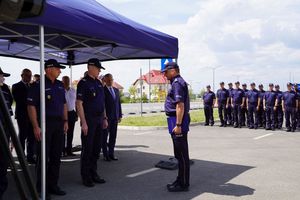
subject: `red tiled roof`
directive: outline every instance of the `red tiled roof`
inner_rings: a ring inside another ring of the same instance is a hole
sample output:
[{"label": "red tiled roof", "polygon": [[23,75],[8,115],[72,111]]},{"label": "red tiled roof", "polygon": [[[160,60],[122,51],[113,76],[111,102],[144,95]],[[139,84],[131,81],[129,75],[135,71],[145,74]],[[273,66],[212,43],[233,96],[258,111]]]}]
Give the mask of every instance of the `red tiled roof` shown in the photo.
[{"label": "red tiled roof", "polygon": [[114,87],[120,90],[124,89],[124,87],[120,85],[120,84],[115,81],[113,83],[113,87]]},{"label": "red tiled roof", "polygon": [[[143,75],[138,79],[134,82],[134,85],[137,81],[141,80],[143,80],[148,84],[167,84],[168,82],[167,78],[162,74],[160,70],[151,70],[149,74],[149,71],[147,74]],[[150,77],[149,75],[150,73]]]}]

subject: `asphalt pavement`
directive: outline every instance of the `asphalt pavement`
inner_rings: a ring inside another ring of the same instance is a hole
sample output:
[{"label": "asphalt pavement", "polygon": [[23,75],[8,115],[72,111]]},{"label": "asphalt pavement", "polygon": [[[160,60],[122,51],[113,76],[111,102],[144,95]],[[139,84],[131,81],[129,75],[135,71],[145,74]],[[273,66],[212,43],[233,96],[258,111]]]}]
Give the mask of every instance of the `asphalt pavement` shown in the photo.
[{"label": "asphalt pavement", "polygon": [[[99,161],[99,174],[108,181],[105,185],[97,185],[93,188],[82,187],[79,171],[80,162],[79,156],[72,158],[64,158],[62,163],[59,184],[68,194],[63,197],[52,197],[58,200],[154,200],[188,200],[192,199],[199,200],[230,200],[234,199],[243,200],[300,200],[300,194],[300,132],[288,133],[281,131],[250,130],[245,128],[241,129],[213,127],[196,126],[191,128],[189,135],[190,156],[195,162],[191,167],[191,186],[189,192],[179,193],[168,193],[165,185],[174,180],[177,174],[176,170],[172,171],[155,168],[154,165],[161,160],[166,160],[172,157],[172,143],[169,135],[166,130],[144,131],[137,131],[119,130],[116,151],[119,161],[109,162],[104,162],[101,157]],[[13,200],[18,198],[14,183],[10,175],[9,188],[3,200]],[[77,125],[76,130],[75,144],[80,144],[79,135],[79,129]]]}]

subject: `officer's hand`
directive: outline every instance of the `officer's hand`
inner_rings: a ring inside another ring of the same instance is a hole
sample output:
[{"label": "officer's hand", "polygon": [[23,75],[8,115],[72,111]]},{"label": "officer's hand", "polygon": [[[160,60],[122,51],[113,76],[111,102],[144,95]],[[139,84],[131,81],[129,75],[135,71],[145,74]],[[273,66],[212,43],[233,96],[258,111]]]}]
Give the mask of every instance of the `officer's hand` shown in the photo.
[{"label": "officer's hand", "polygon": [[174,130],[173,128],[173,133],[177,135],[180,134],[181,134],[181,127],[177,126],[175,126]]},{"label": "officer's hand", "polygon": [[276,105],[275,107],[274,105],[274,111],[278,110],[277,109]]},{"label": "officer's hand", "polygon": [[68,122],[64,122],[64,133],[67,134],[68,128]]},{"label": "officer's hand", "polygon": [[228,105],[226,105],[226,109],[228,109]]},{"label": "officer's hand", "polygon": [[242,109],[244,106],[244,104],[241,104]]},{"label": "officer's hand", "polygon": [[103,122],[103,129],[107,129],[108,127],[108,123],[107,119],[104,119]]},{"label": "officer's hand", "polygon": [[34,134],[37,141],[41,141],[41,131],[40,127],[35,127],[33,131],[34,131]]},{"label": "officer's hand", "polygon": [[84,136],[87,136],[88,132],[88,128],[87,123],[82,123],[81,126],[81,128],[83,132]]},{"label": "officer's hand", "polygon": [[266,110],[266,107],[264,107],[264,110]]}]

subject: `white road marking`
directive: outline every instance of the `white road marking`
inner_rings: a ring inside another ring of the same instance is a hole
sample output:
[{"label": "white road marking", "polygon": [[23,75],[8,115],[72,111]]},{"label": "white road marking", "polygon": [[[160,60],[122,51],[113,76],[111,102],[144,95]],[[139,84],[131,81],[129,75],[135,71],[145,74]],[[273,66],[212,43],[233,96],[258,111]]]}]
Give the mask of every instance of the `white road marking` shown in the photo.
[{"label": "white road marking", "polygon": [[126,177],[132,178],[142,175],[153,172],[159,170],[159,168],[149,168],[151,169],[143,170],[143,171],[132,174],[127,175]]},{"label": "white road marking", "polygon": [[61,159],[61,162],[70,162],[79,161],[80,159],[81,158],[76,158],[74,159]]},{"label": "white road marking", "polygon": [[141,135],[145,135],[153,133],[155,131],[148,131],[144,132],[134,133],[133,135],[137,136]]},{"label": "white road marking", "polygon": [[257,137],[254,138],[254,140],[258,140],[272,135],[275,133],[270,133],[268,134],[267,134]]}]

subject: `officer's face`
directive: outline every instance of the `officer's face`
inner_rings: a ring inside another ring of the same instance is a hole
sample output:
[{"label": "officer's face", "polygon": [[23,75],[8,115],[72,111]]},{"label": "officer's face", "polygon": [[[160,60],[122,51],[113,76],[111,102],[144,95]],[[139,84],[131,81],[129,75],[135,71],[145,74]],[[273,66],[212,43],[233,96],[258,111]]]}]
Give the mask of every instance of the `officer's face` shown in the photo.
[{"label": "officer's face", "polygon": [[63,77],[62,81],[64,85],[64,87],[69,87],[70,85],[70,81],[69,77]]},{"label": "officer's face", "polygon": [[232,88],[232,84],[230,84],[228,85],[230,89]]},{"label": "officer's face", "polygon": [[258,88],[261,90],[263,90],[263,87],[261,86]]},{"label": "officer's face", "polygon": [[239,88],[240,86],[240,84],[235,84],[236,88]]},{"label": "officer's face", "polygon": [[207,87],[207,91],[210,91],[212,89],[209,87]]},{"label": "officer's face", "polygon": [[270,91],[272,91],[274,88],[274,86],[269,86]]},{"label": "officer's face", "polygon": [[105,78],[105,84],[108,86],[112,86],[113,84],[113,77],[111,76],[109,76]]},{"label": "officer's face", "polygon": [[89,69],[89,72],[93,77],[97,78],[99,75],[101,71],[101,69],[95,66],[89,66],[88,71]]},{"label": "officer's face", "polygon": [[287,86],[288,91],[291,91],[292,90],[292,86],[290,85]]},{"label": "officer's face", "polygon": [[243,88],[244,90],[247,89],[247,86],[244,85]]},{"label": "officer's face", "polygon": [[252,90],[256,89],[255,88],[255,85],[251,85]]},{"label": "officer's face", "polygon": [[220,86],[223,90],[224,88],[224,84],[220,84]]},{"label": "officer's face", "polygon": [[30,72],[26,72],[28,71],[24,72],[21,76],[23,81],[27,83],[29,83],[30,82],[32,77],[32,73]]},{"label": "officer's face", "polygon": [[280,91],[278,90],[281,88],[277,87],[275,89],[276,91]]},{"label": "officer's face", "polygon": [[173,76],[174,72],[174,69],[169,69],[167,70],[163,73],[165,77],[167,77],[168,80],[171,80]]}]

